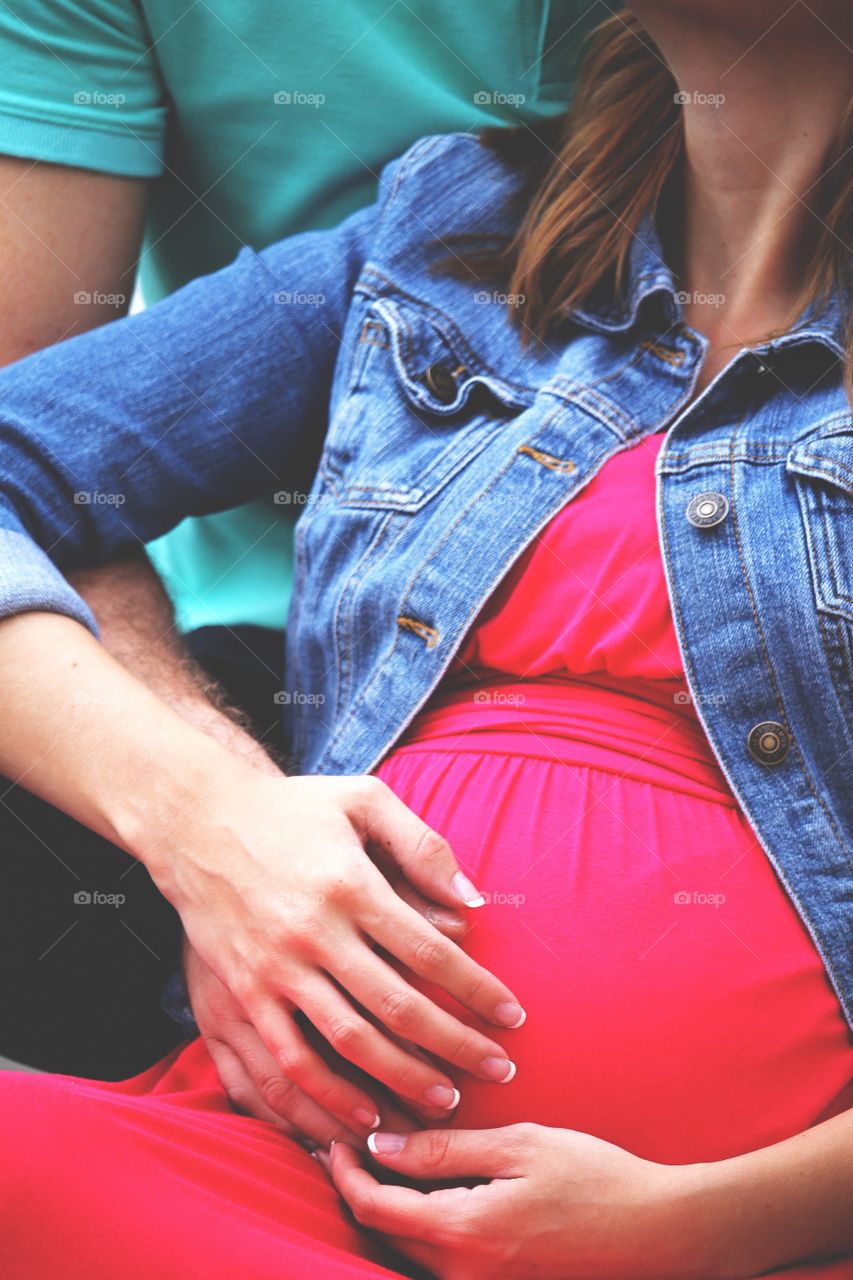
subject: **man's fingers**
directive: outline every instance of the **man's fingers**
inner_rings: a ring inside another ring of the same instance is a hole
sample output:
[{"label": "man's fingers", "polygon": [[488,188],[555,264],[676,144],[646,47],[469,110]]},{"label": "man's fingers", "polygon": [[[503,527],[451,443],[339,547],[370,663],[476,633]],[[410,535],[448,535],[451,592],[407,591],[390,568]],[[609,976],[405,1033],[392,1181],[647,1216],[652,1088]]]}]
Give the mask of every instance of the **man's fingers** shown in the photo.
[{"label": "man's fingers", "polygon": [[427,1181],[460,1178],[489,1178],[516,1175],[519,1167],[518,1143],[513,1137],[511,1128],[488,1130],[460,1130],[440,1129],[400,1134],[381,1129],[368,1136],[368,1147],[372,1155],[382,1164],[410,1177]]},{"label": "man's fingers", "polygon": [[206,1037],[205,1043],[222,1085],[232,1104],[239,1112],[273,1124],[292,1136],[297,1137],[295,1129],[280,1115],[271,1110],[265,1103],[236,1052],[226,1042]]},{"label": "man's fingers", "polygon": [[363,841],[391,858],[405,873],[409,881],[428,898],[452,908],[481,906],[484,898],[461,869],[448,842],[418,817],[381,781],[373,777],[359,779],[347,814]]},{"label": "man's fingers", "polygon": [[[239,1109],[261,1119],[270,1121],[299,1139],[309,1139],[327,1148],[334,1140],[357,1140],[357,1134],[339,1119],[306,1095],[296,1084],[284,1077],[258,1034],[249,1023],[230,1023],[226,1033],[228,1041],[224,1046],[221,1040],[207,1040],[207,1045],[227,1092]],[[225,1048],[230,1060],[223,1064],[237,1084],[237,1092],[225,1085],[219,1058],[221,1048]]]}]

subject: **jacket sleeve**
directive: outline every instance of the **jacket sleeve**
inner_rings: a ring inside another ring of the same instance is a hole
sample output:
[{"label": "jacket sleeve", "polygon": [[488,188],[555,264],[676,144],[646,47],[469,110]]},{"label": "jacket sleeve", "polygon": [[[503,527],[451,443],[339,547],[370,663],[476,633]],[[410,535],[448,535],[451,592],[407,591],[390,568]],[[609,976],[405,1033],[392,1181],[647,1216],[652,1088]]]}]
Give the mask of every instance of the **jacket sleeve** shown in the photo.
[{"label": "jacket sleeve", "polygon": [[296,234],[259,253],[245,249],[230,267],[196,281],[152,309],[50,347],[0,371],[0,617],[35,608],[65,613],[95,629],[91,614],[61,572],[101,562],[134,549],[168,531],[183,518],[233,507],[265,491],[294,486],[318,455],[325,431],[331,382],[355,281],[365,260],[401,161],[394,161],[382,173],[377,204],[353,214],[336,229]]}]

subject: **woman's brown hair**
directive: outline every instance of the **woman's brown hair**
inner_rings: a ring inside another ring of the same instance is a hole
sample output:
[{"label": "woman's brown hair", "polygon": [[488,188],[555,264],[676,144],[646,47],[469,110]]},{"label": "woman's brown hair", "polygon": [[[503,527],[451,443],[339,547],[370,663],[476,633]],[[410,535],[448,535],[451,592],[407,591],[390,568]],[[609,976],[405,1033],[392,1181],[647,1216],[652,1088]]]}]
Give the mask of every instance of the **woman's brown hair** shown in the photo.
[{"label": "woman's brown hair", "polygon": [[[466,250],[458,240],[460,255],[449,269],[481,280],[499,278],[514,299],[512,318],[530,340],[543,340],[555,320],[583,304],[605,279],[617,295],[622,293],[632,240],[645,213],[678,204],[677,184],[684,150],[683,118],[676,81],[651,39],[629,9],[608,18],[591,35],[571,111],[536,128],[491,128],[483,132],[482,141],[526,170],[527,180],[517,197],[523,215],[514,235],[498,248]],[[836,287],[850,290],[853,229],[853,169],[846,155],[853,143],[853,109],[851,105],[818,192],[812,193],[821,224],[796,314],[811,302],[824,305]],[[847,334],[845,385],[853,401],[853,324]],[[665,190],[672,198],[660,202]]]}]

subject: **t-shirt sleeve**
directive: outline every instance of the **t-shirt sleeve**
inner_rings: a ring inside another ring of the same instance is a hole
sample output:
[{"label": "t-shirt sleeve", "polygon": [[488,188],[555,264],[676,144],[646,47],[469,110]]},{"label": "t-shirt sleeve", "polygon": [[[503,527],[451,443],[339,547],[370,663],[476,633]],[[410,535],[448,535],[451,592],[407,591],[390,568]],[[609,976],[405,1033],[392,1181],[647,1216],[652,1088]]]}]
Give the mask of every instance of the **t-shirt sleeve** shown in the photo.
[{"label": "t-shirt sleeve", "polygon": [[0,154],[66,165],[132,177],[154,177],[162,172],[167,106],[155,51],[139,5],[132,0],[1,0],[0,13]]}]

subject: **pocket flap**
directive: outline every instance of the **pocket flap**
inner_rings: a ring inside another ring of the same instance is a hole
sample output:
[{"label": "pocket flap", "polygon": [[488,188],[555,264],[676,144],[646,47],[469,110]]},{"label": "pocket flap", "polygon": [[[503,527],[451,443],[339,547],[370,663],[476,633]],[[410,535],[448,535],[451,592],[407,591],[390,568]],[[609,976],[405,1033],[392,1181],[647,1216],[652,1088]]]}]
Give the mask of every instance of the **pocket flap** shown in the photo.
[{"label": "pocket flap", "polygon": [[413,304],[405,304],[386,296],[374,300],[371,312],[382,319],[386,327],[395,368],[404,394],[414,406],[438,417],[451,417],[462,409],[479,387],[485,389],[501,404],[514,411],[527,407],[533,400],[533,391],[511,382],[488,367],[470,348],[448,317],[436,318]]},{"label": "pocket flap", "polygon": [[853,495],[853,414],[833,417],[832,427],[823,427],[791,449],[787,457],[786,468],[790,472],[823,480]]}]

